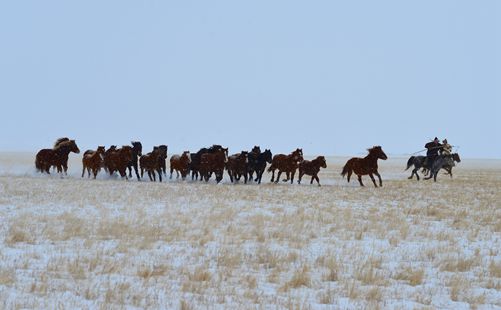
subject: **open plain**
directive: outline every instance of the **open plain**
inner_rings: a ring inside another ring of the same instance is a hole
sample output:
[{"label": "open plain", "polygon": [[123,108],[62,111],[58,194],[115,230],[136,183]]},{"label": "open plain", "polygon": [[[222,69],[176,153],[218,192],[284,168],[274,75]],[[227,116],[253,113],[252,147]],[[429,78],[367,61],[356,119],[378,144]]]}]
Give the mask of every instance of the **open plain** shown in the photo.
[{"label": "open plain", "polygon": [[175,180],[159,183],[105,177],[103,172],[94,180],[80,177],[81,167],[80,156],[71,155],[69,176],[37,175],[33,166],[34,155],[23,153],[0,153],[0,309],[36,308],[159,309],[339,309],[436,309],[501,308],[501,160],[464,160],[455,167],[453,179],[441,173],[437,182],[408,180],[411,171],[404,171],[406,158],[378,162],[384,184],[383,188],[374,188],[369,178],[364,176],[365,188],[360,188],[356,179],[348,183],[339,175],[346,158],[328,158],[328,168],[320,172],[321,188],[310,184],[306,176],[301,184],[269,184],[270,175],[265,173],[263,185],[230,184],[226,175],[223,184]]}]

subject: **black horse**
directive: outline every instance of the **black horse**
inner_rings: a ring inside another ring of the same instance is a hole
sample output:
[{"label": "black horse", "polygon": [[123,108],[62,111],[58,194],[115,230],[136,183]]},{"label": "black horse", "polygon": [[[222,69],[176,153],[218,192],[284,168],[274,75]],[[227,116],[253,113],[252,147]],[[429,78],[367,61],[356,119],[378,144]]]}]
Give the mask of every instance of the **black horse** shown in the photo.
[{"label": "black horse", "polygon": [[[419,169],[423,168],[425,172],[427,169],[427,161],[426,163],[427,157],[425,156],[411,156],[408,161],[406,170],[407,170],[414,165],[411,176],[407,179],[412,179],[415,174],[418,181],[420,179],[418,173]],[[442,158],[439,164],[441,165],[441,169],[446,170],[448,174],[452,177],[452,167],[454,166],[454,162],[461,162],[459,154],[455,153],[450,155],[439,155],[435,160]],[[434,175],[432,174],[426,179],[430,179]],[[435,166],[435,161],[432,165]],[[427,172],[423,174],[427,175]]]},{"label": "black horse", "polygon": [[459,156],[459,154],[455,153],[452,154],[448,155],[439,155],[433,163],[431,168],[430,175],[429,177],[425,178],[426,179],[430,179],[433,177],[434,181],[436,182],[437,175],[441,168],[447,171],[448,171],[452,179],[452,167],[454,166],[454,162],[461,162],[461,160]]},{"label": "black horse", "polygon": [[133,141],[131,142],[132,146],[132,158],[129,162],[127,166],[127,167],[129,171],[129,177],[132,178],[132,169],[133,167],[139,182],[140,180],[140,176],[138,170],[138,160],[142,155],[142,146],[141,142],[137,141]]},{"label": "black horse", "polygon": [[[249,153],[249,179],[252,180],[253,178],[253,172],[256,172],[256,178],[253,180],[256,182],[261,183],[262,176],[266,168],[267,163],[272,164],[272,154],[270,150],[266,149],[265,151],[257,154],[253,152]],[[251,158],[252,155],[252,160]]]}]

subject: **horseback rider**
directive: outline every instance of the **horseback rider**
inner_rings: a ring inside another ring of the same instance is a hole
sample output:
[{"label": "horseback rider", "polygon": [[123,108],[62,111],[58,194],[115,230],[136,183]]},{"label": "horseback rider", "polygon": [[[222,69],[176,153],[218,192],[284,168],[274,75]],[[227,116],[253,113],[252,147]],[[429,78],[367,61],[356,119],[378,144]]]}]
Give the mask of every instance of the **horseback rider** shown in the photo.
[{"label": "horseback rider", "polygon": [[428,143],[424,146],[427,150],[427,157],[424,165],[426,168],[431,170],[433,164],[439,154],[439,152],[442,153],[443,149],[442,145],[439,142],[439,140],[436,136],[433,141]]},{"label": "horseback rider", "polygon": [[444,139],[442,142],[442,155],[451,155],[452,153],[452,146],[449,144],[448,143],[447,139]]}]

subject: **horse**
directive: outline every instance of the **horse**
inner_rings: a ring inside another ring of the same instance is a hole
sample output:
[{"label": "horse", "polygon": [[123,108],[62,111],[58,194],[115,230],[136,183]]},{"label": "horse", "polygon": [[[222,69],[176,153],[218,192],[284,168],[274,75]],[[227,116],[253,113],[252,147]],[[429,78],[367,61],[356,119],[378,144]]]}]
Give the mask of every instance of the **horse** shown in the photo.
[{"label": "horse", "polygon": [[413,169],[410,177],[408,177],[408,179],[412,179],[415,174],[418,181],[420,180],[418,173],[418,170],[423,167],[425,166],[426,156],[411,156],[408,160],[406,169],[404,170],[407,170],[412,166],[414,165],[414,169]]},{"label": "horse", "polygon": [[[115,145],[111,145],[105,152],[103,156],[103,161],[102,166],[107,173],[109,171],[107,158],[110,153],[118,151],[117,150],[117,146]],[[89,152],[93,152],[92,150],[88,150]]]},{"label": "horse", "polygon": [[105,151],[105,147],[103,146],[98,146],[97,150],[95,151],[91,151],[89,150],[84,153],[82,160],[83,169],[82,170],[82,177],[84,177],[85,170],[87,169],[88,175],[89,178],[90,176],[91,170],[92,170],[95,180],[98,173],[101,168]]},{"label": "horse", "polygon": [[162,152],[156,145],[153,149],[153,151],[145,155],[142,155],[139,160],[141,173],[141,177],[143,177],[144,170],[146,170],[151,181],[156,181],[156,176],[155,172],[158,172],[159,182],[162,182],[162,175],[161,164],[160,164],[162,156]]},{"label": "horse", "polygon": [[159,145],[158,147],[161,153],[160,162],[160,166],[163,173],[166,177],[166,161],[168,157],[168,146],[166,145]]},{"label": "horse", "polygon": [[185,151],[181,156],[179,155],[173,155],[170,159],[170,179],[172,179],[172,175],[174,170],[175,170],[177,174],[177,178],[179,178],[179,173],[181,173],[182,179],[183,180],[185,180],[186,176],[189,172],[189,168],[191,163],[190,151]]},{"label": "horse", "polygon": [[191,172],[192,180],[198,180],[199,175],[200,173],[200,179],[202,182],[202,177],[200,172],[201,158],[203,154],[209,153],[213,153],[223,148],[222,147],[221,145],[214,145],[209,148],[204,148],[200,149],[197,153],[191,153],[190,155],[191,161],[190,168]]},{"label": "horse", "polygon": [[227,153],[229,149],[220,147],[215,152],[211,153],[205,153],[201,155],[199,170],[201,177],[207,182],[213,172],[215,174],[217,183],[218,183],[222,180],[224,171],[225,165],[228,159]]},{"label": "horse", "polygon": [[248,152],[242,151],[243,152],[229,156],[226,165],[226,167],[231,183],[239,181],[242,175],[244,176],[244,182],[246,185],[248,178]]},{"label": "horse", "polygon": [[132,178],[132,167],[134,170],[138,181],[140,181],[140,177],[138,171],[138,158],[143,155],[142,154],[142,146],[141,142],[137,141],[131,141],[132,147],[132,158],[129,162],[127,167],[129,172],[129,177]]},{"label": "horse", "polygon": [[318,156],[317,158],[311,161],[305,160],[299,163],[299,171],[298,184],[301,184],[301,180],[303,175],[307,175],[311,176],[311,179],[310,184],[312,184],[314,180],[316,180],[319,187],[320,185],[318,175],[320,168],[327,168],[325,156]]},{"label": "horse", "polygon": [[[452,179],[452,168],[454,164],[454,161],[459,162],[457,163],[461,162],[461,160],[459,156],[459,154],[455,153],[452,154],[444,155],[439,155],[435,160],[432,165],[432,166],[429,177],[425,178],[427,180],[433,178],[435,182],[439,171],[440,169],[444,169],[448,171]],[[446,169],[449,168],[449,170]]]},{"label": "horse", "polygon": [[67,174],[68,165],[67,165],[69,153],[73,152],[77,154],[81,152],[80,151],[75,141],[67,138],[62,138],[57,140],[54,149],[42,149],[36,154],[35,165],[38,171],[43,172],[50,174],[50,169],[53,165],[57,168],[57,172]]},{"label": "horse", "polygon": [[256,155],[256,153],[252,152],[248,154],[249,160],[249,179],[252,180],[253,178],[253,172],[256,172],[256,178],[253,180],[256,182],[261,183],[262,176],[266,168],[267,163],[272,164],[272,154],[269,149],[265,149],[265,151],[261,152]]},{"label": "horse", "polygon": [[114,171],[118,171],[121,177],[128,180],[127,173],[127,169],[129,164],[132,159],[132,147],[128,145],[124,145],[119,149],[105,153],[104,161],[110,175],[113,175]]},{"label": "horse", "polygon": [[295,151],[288,155],[280,154],[273,156],[272,162],[270,168],[269,166],[268,172],[272,172],[271,182],[274,182],[275,170],[279,169],[278,170],[278,174],[275,183],[278,183],[282,172],[285,172],[287,178],[283,180],[285,182],[289,180],[289,172],[290,174],[291,184],[293,184],[294,175],[298,166],[299,162],[303,161],[303,154],[302,149],[297,148]]},{"label": "horse", "polygon": [[248,152],[248,169],[249,179],[252,180],[253,180],[253,174],[255,171],[255,169],[257,157],[261,152],[261,150],[259,146],[254,146],[250,152]]},{"label": "horse", "polygon": [[382,186],[382,180],[380,175],[378,172],[378,167],[377,160],[380,159],[385,160],[388,158],[380,146],[375,146],[372,148],[368,149],[369,154],[363,158],[353,158],[349,159],[343,168],[341,175],[344,177],[347,173],[347,176],[348,183],[353,172],[358,175],[358,180],[361,186],[365,186],[362,182],[362,175],[369,175],[376,188],[377,185],[373,175],[374,173],[379,179],[380,186]]}]

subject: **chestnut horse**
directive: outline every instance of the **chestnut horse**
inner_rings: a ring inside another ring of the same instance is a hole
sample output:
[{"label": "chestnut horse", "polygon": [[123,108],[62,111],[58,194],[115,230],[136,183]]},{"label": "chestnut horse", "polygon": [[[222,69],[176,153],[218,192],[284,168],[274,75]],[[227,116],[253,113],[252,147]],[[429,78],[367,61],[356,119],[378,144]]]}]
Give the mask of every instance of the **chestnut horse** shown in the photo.
[{"label": "chestnut horse", "polygon": [[[268,172],[272,172],[272,176],[271,181],[272,182],[278,183],[282,172],[286,173],[287,178],[283,180],[285,182],[289,180],[289,172],[292,185],[294,177],[299,162],[303,161],[303,154],[302,149],[297,148],[295,151],[288,155],[280,154],[273,156],[272,162],[270,168],[269,166]],[[278,173],[276,181],[274,177],[277,169],[278,169]]]},{"label": "chestnut horse", "polygon": [[243,152],[229,156],[226,165],[227,170],[231,183],[239,181],[242,175],[244,176],[244,182],[246,185],[248,178],[248,152],[242,151]]},{"label": "chestnut horse", "polygon": [[162,152],[156,145],[153,149],[153,151],[145,155],[142,155],[139,160],[141,173],[142,178],[145,170],[146,170],[151,181],[156,181],[156,176],[155,172],[157,172],[159,177],[159,182],[162,182],[162,172],[161,168]]},{"label": "chestnut horse", "polygon": [[209,148],[204,148],[200,149],[197,153],[192,153],[190,154],[191,162],[190,167],[192,178],[192,180],[198,179],[199,173],[200,175],[200,179],[202,182],[203,178],[200,171],[201,159],[202,155],[208,153],[214,153],[219,150],[222,149],[222,145],[214,145]]},{"label": "chestnut horse", "polygon": [[375,146],[367,151],[370,153],[364,158],[353,158],[349,159],[343,168],[341,175],[344,177],[347,174],[348,183],[353,172],[358,175],[358,180],[361,186],[365,186],[362,182],[362,175],[369,175],[373,182],[376,188],[377,185],[373,175],[374,173],[379,179],[380,186],[382,186],[382,180],[380,175],[378,172],[378,167],[377,160],[380,159],[385,160],[388,158],[380,146]]},{"label": "chestnut horse", "polygon": [[319,187],[320,185],[318,175],[320,168],[327,168],[325,156],[318,156],[317,158],[311,161],[305,160],[299,163],[299,173],[298,184],[302,183],[301,182],[302,176],[306,174],[307,175],[311,176],[311,179],[310,184],[312,184],[314,180],[316,180]]},{"label": "chestnut horse", "polygon": [[132,167],[134,170],[138,181],[140,181],[140,177],[138,171],[138,160],[141,155],[142,157],[142,146],[141,142],[137,141],[131,141],[132,147],[132,157],[131,161],[129,161],[128,165],[129,177],[132,178]]},{"label": "chestnut horse", "polygon": [[103,146],[98,146],[97,150],[95,151],[91,151],[89,150],[84,153],[82,160],[83,169],[82,170],[82,177],[84,177],[85,170],[87,169],[88,175],[89,178],[90,176],[91,170],[92,170],[95,180],[97,175],[101,168],[105,151],[105,147]]},{"label": "chestnut horse", "polygon": [[170,179],[172,179],[172,175],[174,170],[175,170],[177,174],[177,178],[179,178],[179,173],[181,173],[182,179],[185,180],[187,174],[188,174],[191,161],[190,151],[185,151],[181,156],[177,155],[173,155],[170,159]]},{"label": "chestnut horse", "polygon": [[62,138],[57,140],[54,149],[43,149],[39,151],[36,155],[35,165],[38,171],[43,172],[50,174],[50,170],[51,166],[56,166],[58,174],[63,172],[64,169],[65,174],[67,174],[68,164],[67,166],[69,152],[73,152],[77,154],[81,151],[76,144],[75,140],[71,140],[67,138]]},{"label": "chestnut horse", "polygon": [[228,149],[220,147],[215,152],[211,153],[205,153],[201,155],[199,170],[201,177],[207,182],[213,172],[215,174],[217,183],[221,181],[223,177],[224,168],[227,161],[227,155]]},{"label": "chestnut horse", "polygon": [[105,161],[105,167],[107,167],[109,175],[113,175],[114,171],[118,171],[121,177],[128,180],[127,173],[127,168],[129,164],[132,159],[132,146],[125,145],[121,148],[113,151],[105,152],[104,163]]}]

